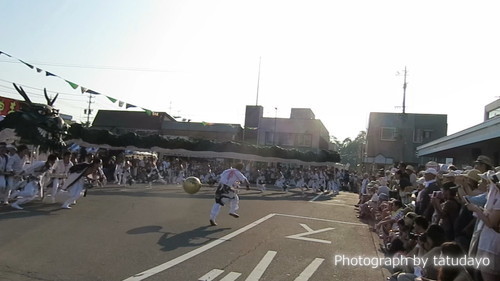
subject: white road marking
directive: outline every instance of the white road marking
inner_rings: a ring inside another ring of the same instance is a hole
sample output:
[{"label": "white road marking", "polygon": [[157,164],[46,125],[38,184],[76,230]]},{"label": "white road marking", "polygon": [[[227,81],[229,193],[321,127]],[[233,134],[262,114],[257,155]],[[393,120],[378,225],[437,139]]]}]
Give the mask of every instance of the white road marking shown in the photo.
[{"label": "white road marking", "polygon": [[319,194],[309,201],[309,202],[313,202],[321,196],[322,194],[321,193]]},{"label": "white road marking", "polygon": [[296,218],[307,219],[321,221],[336,223],[338,223],[350,225],[360,226],[365,227],[369,227],[365,224],[359,223],[348,222],[333,220],[317,218],[301,216],[294,215],[282,214],[277,213],[273,215],[282,216]]},{"label": "white road marking", "polygon": [[168,269],[193,257],[202,253],[220,244],[227,241],[244,232],[275,216],[275,214],[270,214],[238,230],[220,238],[208,244],[195,249],[185,254],[152,268],[137,274],[126,279],[123,281],[138,281],[143,280],[152,276]]},{"label": "white road marking", "polygon": [[314,242],[327,244],[331,244],[331,241],[319,239],[304,237],[303,236],[319,233],[335,229],[333,228],[327,228],[316,230],[312,230],[311,228],[304,224],[299,224],[302,226],[308,231],[306,232],[288,236],[285,237],[288,238],[307,241]]},{"label": "white road marking", "polygon": [[230,272],[229,274],[219,281],[233,281],[237,279],[241,274],[242,273],[234,272]]},{"label": "white road marking", "polygon": [[213,280],[223,273],[225,271],[218,269],[214,269],[212,270],[203,276],[198,279],[198,281],[208,281]]},{"label": "white road marking", "polygon": [[272,213],[268,215],[227,235],[220,238],[205,245],[195,249],[185,254],[171,260],[152,268],[137,274],[126,279],[123,281],[138,281],[146,279],[181,263],[206,251],[241,234],[275,216],[281,216],[295,218],[305,219],[328,222],[344,224],[356,226],[368,227],[367,225],[359,223],[346,222],[340,221],[293,215]]},{"label": "white road marking", "polygon": [[275,251],[268,251],[266,254],[258,264],[253,270],[247,278],[246,281],[258,281],[261,277],[274,258],[274,256],[278,253]]},{"label": "white road marking", "polygon": [[300,224],[306,231],[310,232],[315,231],[307,225],[305,224]]},{"label": "white road marking", "polygon": [[307,281],[315,272],[322,263],[325,260],[321,258],[317,258],[307,266],[305,270],[293,281]]}]

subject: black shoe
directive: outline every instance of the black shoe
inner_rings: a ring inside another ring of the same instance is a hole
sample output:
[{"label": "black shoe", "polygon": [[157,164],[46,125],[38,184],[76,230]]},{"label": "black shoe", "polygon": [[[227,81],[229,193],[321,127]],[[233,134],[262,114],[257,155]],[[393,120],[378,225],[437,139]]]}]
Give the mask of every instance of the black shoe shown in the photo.
[{"label": "black shoe", "polygon": [[211,220],[209,221],[211,226],[217,226],[217,223],[213,220]]},{"label": "black shoe", "polygon": [[235,218],[239,218],[239,215],[235,213],[229,213],[229,215]]}]

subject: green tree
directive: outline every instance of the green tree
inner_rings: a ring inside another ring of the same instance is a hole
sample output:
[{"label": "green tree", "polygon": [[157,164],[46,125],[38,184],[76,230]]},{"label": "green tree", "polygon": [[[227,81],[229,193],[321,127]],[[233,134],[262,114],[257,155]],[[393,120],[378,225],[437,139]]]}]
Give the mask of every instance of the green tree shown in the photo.
[{"label": "green tree", "polygon": [[349,163],[351,167],[356,167],[357,165],[362,163],[363,156],[365,148],[366,140],[366,131],[360,131],[356,138],[353,141],[351,138],[347,138],[340,142],[336,137],[332,137],[332,142],[336,144],[341,159],[341,163],[345,164]]}]

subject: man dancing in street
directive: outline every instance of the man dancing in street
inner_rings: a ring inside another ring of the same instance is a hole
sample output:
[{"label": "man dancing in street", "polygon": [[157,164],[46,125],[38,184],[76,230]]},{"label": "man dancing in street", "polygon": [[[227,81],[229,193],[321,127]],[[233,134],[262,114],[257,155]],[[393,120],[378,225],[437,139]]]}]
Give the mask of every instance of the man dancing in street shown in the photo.
[{"label": "man dancing in street", "polygon": [[67,209],[71,209],[70,205],[75,203],[83,194],[85,189],[86,181],[91,180],[92,175],[98,170],[101,164],[101,160],[98,158],[94,158],[91,163],[85,163],[77,164],[73,166],[69,169],[69,173],[68,177],[64,183],[62,190],[68,191],[68,198],[63,204],[60,208]]},{"label": "man dancing in street", "polygon": [[217,216],[220,211],[221,207],[228,203],[230,204],[230,208],[229,215],[230,215],[238,219],[239,215],[235,212],[239,209],[239,198],[237,192],[238,184],[242,184],[245,183],[247,190],[249,190],[250,184],[247,178],[241,172],[244,166],[243,163],[237,163],[234,167],[223,171],[220,177],[219,185],[216,190],[215,197],[215,202],[211,210],[210,217],[210,224],[215,227],[217,224],[215,220]]},{"label": "man dancing in street", "polygon": [[[44,184],[43,180],[45,173],[49,171],[54,165],[57,159],[57,155],[52,154],[48,156],[47,161],[38,161],[32,164],[23,170],[20,174],[21,175],[26,177],[24,184],[20,190],[14,190],[11,196],[14,198],[18,196],[21,197],[11,204],[11,207],[17,209],[21,210],[24,208],[19,205],[25,204],[35,199],[39,194],[43,197],[43,188]],[[17,189],[17,186],[13,187]]]}]

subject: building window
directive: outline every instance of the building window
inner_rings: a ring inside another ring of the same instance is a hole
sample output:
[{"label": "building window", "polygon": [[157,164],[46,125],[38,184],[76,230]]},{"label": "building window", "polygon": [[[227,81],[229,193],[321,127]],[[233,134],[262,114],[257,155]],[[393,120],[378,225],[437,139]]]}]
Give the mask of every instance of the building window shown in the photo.
[{"label": "building window", "polygon": [[289,146],[293,146],[294,142],[294,135],[291,133],[280,133],[279,136],[279,143],[280,145]]},{"label": "building window", "polygon": [[265,132],[265,145],[273,145],[274,143],[273,138],[274,140],[274,132]]},{"label": "building window", "polygon": [[423,138],[424,140],[428,140],[432,138],[432,130],[424,130],[423,133]]},{"label": "building window", "polygon": [[381,130],[381,140],[384,141],[396,141],[397,139],[397,128],[391,127],[382,127]]},{"label": "building window", "polygon": [[415,143],[422,143],[423,141],[423,133],[422,129],[416,129],[414,130],[413,141]]},{"label": "building window", "polygon": [[420,129],[416,129],[414,130],[413,141],[415,143],[420,143],[427,142],[432,138],[432,134],[433,130]]},{"label": "building window", "polygon": [[421,143],[429,141],[432,137],[432,134],[433,130],[420,129],[416,129],[414,130],[413,141],[415,143]]},{"label": "building window", "polygon": [[296,137],[295,142],[295,146],[300,147],[311,147],[312,145],[312,135],[310,134],[297,134]]},{"label": "building window", "polygon": [[498,109],[495,109],[491,111],[488,112],[488,119],[490,119],[498,115],[500,115],[500,108],[496,108]]}]

